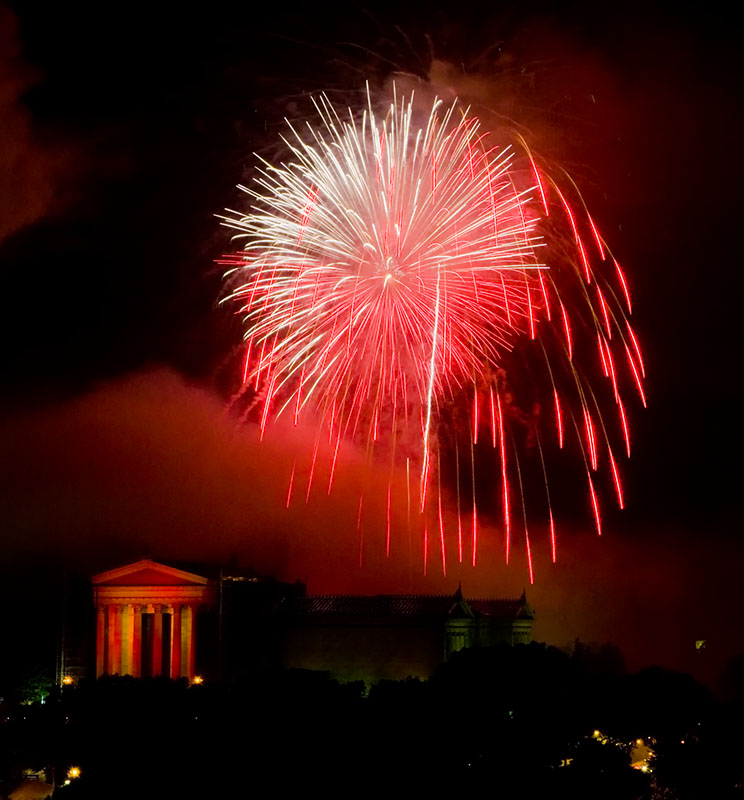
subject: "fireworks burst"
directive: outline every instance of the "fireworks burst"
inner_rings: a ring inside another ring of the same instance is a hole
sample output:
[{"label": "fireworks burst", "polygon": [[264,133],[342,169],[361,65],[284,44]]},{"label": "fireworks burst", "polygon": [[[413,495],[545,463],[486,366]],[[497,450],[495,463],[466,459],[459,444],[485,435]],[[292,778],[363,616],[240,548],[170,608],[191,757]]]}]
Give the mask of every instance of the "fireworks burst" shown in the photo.
[{"label": "fireworks burst", "polygon": [[[520,136],[500,142],[466,109],[435,101],[424,118],[413,100],[394,97],[385,115],[377,116],[369,99],[364,113],[341,115],[323,95],[315,101],[319,124],[298,130],[288,122],[290,161],[274,166],[263,160],[255,184],[242,188],[251,199],[251,211],[222,218],[237,231],[243,250],[227,259],[230,302],[237,302],[245,327],[244,389],[259,414],[261,437],[274,417],[313,418],[327,432],[333,455],[328,489],[330,493],[341,439],[363,440],[370,451],[385,442],[394,456],[418,467],[418,506],[424,516],[425,562],[429,551],[427,509],[434,510],[443,567],[446,571],[445,534],[442,511],[440,430],[447,424],[448,410],[467,396],[471,461],[480,435],[486,430],[500,461],[505,558],[510,560],[515,498],[522,498],[524,537],[531,580],[532,558],[518,453],[523,429],[545,468],[539,417],[518,412],[507,364],[524,340],[539,357],[559,448],[572,436],[579,442],[586,469],[589,502],[598,533],[602,533],[599,499],[593,475],[605,461],[621,508],[623,497],[613,438],[629,456],[630,436],[621,393],[631,377],[644,404],[644,369],[637,340],[625,316],[631,305],[626,279],[581,201],[573,208],[566,196],[578,195],[568,177],[561,186],[542,170]],[[617,426],[606,423],[589,379],[592,358],[599,365],[617,409]],[[477,561],[477,517],[474,476],[469,554],[464,555],[458,454],[458,558]],[[545,479],[552,558],[556,558],[555,527]],[[388,485],[386,549],[390,549],[390,489]]]}]

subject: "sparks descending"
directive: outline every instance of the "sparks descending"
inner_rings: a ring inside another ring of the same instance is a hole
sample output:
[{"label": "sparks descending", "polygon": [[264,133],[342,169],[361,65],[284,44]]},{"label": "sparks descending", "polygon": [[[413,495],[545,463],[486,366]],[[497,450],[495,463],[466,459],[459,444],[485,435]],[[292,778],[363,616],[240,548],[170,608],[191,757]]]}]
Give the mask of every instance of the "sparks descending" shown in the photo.
[{"label": "sparks descending", "polygon": [[[569,177],[562,183],[552,178],[519,135],[484,130],[478,118],[457,102],[425,104],[394,94],[388,107],[378,114],[368,91],[364,110],[340,112],[324,95],[314,99],[317,122],[299,128],[288,121],[287,161],[274,166],[261,158],[254,184],[241,188],[250,198],[249,213],[228,212],[223,223],[237,230],[238,253],[225,257],[228,302],[236,303],[244,324],[243,392],[250,396],[262,437],[273,418],[310,419],[319,429],[305,495],[309,497],[320,436],[327,436],[333,456],[327,490],[331,491],[341,441],[346,438],[362,443],[370,452],[383,447],[406,462],[406,496],[417,493],[426,561],[429,530],[438,526],[442,569],[446,574],[446,536],[457,537],[457,558],[463,563],[463,532],[470,527],[469,561],[477,562],[476,480],[474,470],[459,469],[460,454],[491,446],[499,463],[501,518],[506,559],[518,540],[519,497],[530,580],[535,542],[530,543],[518,453],[537,442],[545,481],[545,521],[552,560],[556,561],[556,536],[543,451],[550,440],[563,449],[574,432],[589,477],[587,506],[599,534],[601,530],[599,470],[623,506],[620,470],[613,453],[631,453],[625,396],[632,390],[645,406],[644,367],[638,342],[625,316],[631,311],[628,282],[578,195]],[[443,429],[453,420],[452,407],[468,405],[466,432],[470,445],[457,447],[457,524],[449,533],[442,509]],[[545,396],[546,415],[521,412],[514,388],[514,362],[527,350],[540,369],[531,371],[533,390]],[[460,484],[472,473],[472,509],[461,509]],[[385,548],[391,551],[391,482],[387,484]],[[289,505],[296,472],[293,466],[287,498]],[[410,465],[418,463],[418,481],[412,478]]]}]

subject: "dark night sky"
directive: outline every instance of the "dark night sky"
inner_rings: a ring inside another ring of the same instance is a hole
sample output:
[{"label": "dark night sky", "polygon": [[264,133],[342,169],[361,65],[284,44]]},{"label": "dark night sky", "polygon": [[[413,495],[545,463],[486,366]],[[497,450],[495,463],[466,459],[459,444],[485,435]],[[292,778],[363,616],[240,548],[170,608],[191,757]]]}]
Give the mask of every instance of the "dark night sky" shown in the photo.
[{"label": "dark night sky", "polygon": [[[520,564],[505,570],[486,559],[480,572],[421,581],[417,558],[386,561],[370,543],[365,568],[359,570],[353,518],[364,466],[352,449],[342,457],[343,475],[334,496],[285,512],[283,502],[293,443],[285,438],[258,446],[252,431],[236,431],[223,406],[235,376],[239,331],[230,316],[215,309],[222,281],[214,260],[229,249],[229,236],[213,215],[242,201],[233,185],[250,180],[253,151],[270,155],[284,117],[308,113],[308,93],[326,90],[341,102],[356,101],[366,78],[380,88],[392,71],[414,73],[445,93],[455,90],[473,104],[520,121],[536,149],[568,167],[628,273],[634,294],[634,320],[647,354],[649,410],[633,409],[634,453],[627,476],[629,510],[608,517],[607,535],[598,543],[579,514],[564,519],[561,564],[542,564],[530,596],[541,615],[537,635],[559,645],[573,638],[617,641],[635,666],[657,660],[710,678],[733,653],[743,624],[739,509],[741,389],[736,324],[740,315],[738,225],[742,135],[736,25],[712,4],[701,15],[625,4],[599,10],[596,3],[530,4],[529,16],[516,4],[397,4],[348,7],[342,17],[318,4],[277,4],[278,13],[212,3],[191,12],[180,6],[23,3],[0,8],[0,325],[4,357],[0,380],[2,567],[17,592],[32,591],[25,570],[103,569],[152,549],[155,558],[225,559],[233,552],[260,569],[309,580],[311,590],[440,591],[462,576],[467,594],[519,592],[526,577]],[[692,661],[695,638],[710,639],[706,665]]]}]

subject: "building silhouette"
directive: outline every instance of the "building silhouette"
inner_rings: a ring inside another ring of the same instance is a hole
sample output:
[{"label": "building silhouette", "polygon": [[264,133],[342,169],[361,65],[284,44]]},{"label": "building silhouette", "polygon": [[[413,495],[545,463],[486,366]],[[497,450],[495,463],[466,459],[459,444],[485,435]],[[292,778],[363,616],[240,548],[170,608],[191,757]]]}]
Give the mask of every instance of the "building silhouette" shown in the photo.
[{"label": "building silhouette", "polygon": [[[147,558],[92,576],[92,604],[64,603],[65,615],[58,657],[58,681],[114,674],[145,678],[159,676],[196,680],[241,680],[272,669],[307,669],[327,672],[341,681],[362,680],[369,684],[384,679],[427,678],[453,653],[464,648],[530,642],[535,616],[524,595],[516,598],[465,598],[460,586],[453,595],[307,595],[305,585],[263,577],[234,565],[219,568],[158,562]],[[72,639],[63,632],[73,630],[88,632]]]}]

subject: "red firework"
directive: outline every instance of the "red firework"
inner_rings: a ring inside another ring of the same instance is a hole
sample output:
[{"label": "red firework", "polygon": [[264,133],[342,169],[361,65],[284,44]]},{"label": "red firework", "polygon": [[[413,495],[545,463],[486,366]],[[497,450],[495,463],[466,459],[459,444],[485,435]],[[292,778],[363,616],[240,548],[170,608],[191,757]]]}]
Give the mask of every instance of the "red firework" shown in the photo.
[{"label": "red firework", "polygon": [[[249,213],[224,217],[243,247],[229,262],[230,302],[238,302],[245,329],[244,387],[258,409],[262,437],[272,418],[289,414],[296,425],[305,416],[327,432],[333,453],[328,492],[331,488],[342,438],[364,441],[370,450],[384,440],[401,461],[418,463],[418,507],[426,515],[433,489],[443,570],[446,566],[438,433],[446,421],[446,408],[470,394],[470,461],[482,426],[487,426],[500,461],[505,556],[508,563],[512,542],[514,488],[524,497],[513,418],[520,416],[507,375],[522,341],[539,357],[555,419],[555,440],[560,449],[572,430],[579,442],[588,480],[589,502],[598,534],[602,532],[599,500],[592,475],[606,462],[621,508],[624,499],[612,441],[620,437],[623,452],[630,455],[630,438],[618,365],[622,358],[644,405],[644,368],[637,339],[626,319],[631,302],[626,279],[582,203],[572,208],[565,189],[541,170],[521,137],[502,143],[465,109],[435,102],[423,118],[412,100],[394,98],[382,119],[375,114],[370,100],[364,113],[341,116],[323,95],[316,102],[319,126],[290,131],[291,162],[275,166],[263,161],[253,187],[241,187],[252,199]],[[587,376],[594,368],[598,362],[617,408],[617,425],[609,424]],[[478,520],[473,476],[471,562],[476,563]],[[537,444],[544,476],[543,445],[536,425],[522,413],[533,444]],[[555,529],[547,479],[545,483],[552,558],[556,558]],[[464,561],[458,457],[458,559]],[[532,581],[532,555],[523,498],[525,548]],[[386,503],[386,552],[390,552],[390,483]],[[411,448],[411,430],[420,431],[419,447]],[[309,496],[318,448],[317,440],[307,490]],[[596,341],[596,356],[590,356],[585,342]],[[429,528],[424,520],[426,559]]]}]

